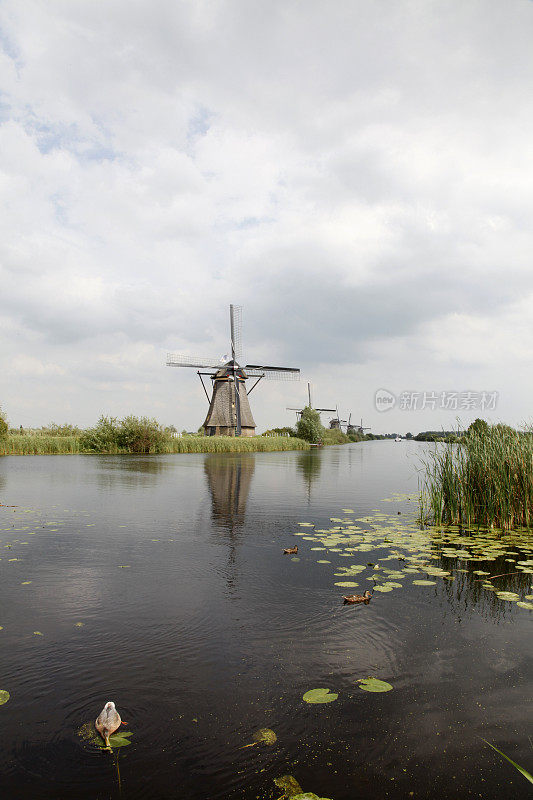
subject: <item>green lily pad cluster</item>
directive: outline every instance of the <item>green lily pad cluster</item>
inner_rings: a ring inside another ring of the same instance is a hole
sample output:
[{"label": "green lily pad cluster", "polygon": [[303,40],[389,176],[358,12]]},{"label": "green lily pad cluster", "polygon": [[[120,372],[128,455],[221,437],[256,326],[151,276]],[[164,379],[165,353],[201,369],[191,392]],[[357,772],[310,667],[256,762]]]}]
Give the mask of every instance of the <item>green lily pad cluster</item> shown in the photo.
[{"label": "green lily pad cluster", "polygon": [[[505,578],[493,586],[489,564],[499,559],[506,559],[511,565],[507,571],[533,575],[533,530],[519,529],[510,533],[489,529],[461,529],[457,526],[445,526],[421,527],[416,519],[418,497],[398,494],[382,501],[397,504],[412,501],[412,507],[402,506],[401,520],[395,510],[391,515],[377,508],[366,516],[356,517],[352,509],[342,509],[343,516],[330,517],[331,527],[319,528],[308,522],[298,524],[312,530],[295,532],[311,545],[308,552],[321,551],[317,562],[324,565],[331,563],[334,577],[334,585],[340,589],[351,589],[361,585],[360,581],[372,581],[374,591],[379,594],[388,594],[401,589],[405,586],[434,587],[442,582],[451,583],[464,572],[478,576],[479,587],[499,600],[513,602],[519,607],[531,611],[533,597],[507,591]],[[372,553],[373,560],[364,564],[357,563],[360,554]],[[353,563],[343,565],[340,560],[351,559]]]}]

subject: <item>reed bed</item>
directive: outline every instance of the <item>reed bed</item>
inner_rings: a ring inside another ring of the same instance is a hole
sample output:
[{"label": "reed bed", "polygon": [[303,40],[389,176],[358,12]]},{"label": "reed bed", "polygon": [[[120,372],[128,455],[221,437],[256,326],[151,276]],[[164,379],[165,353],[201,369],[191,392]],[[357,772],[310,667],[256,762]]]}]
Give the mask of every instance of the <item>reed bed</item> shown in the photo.
[{"label": "reed bed", "polygon": [[[151,448],[149,452],[168,453],[198,453],[205,452],[212,453],[235,452],[267,452],[309,449],[309,444],[303,440],[291,437],[217,437],[183,436],[179,438],[169,437],[157,444],[157,448]],[[0,455],[53,455],[85,453],[126,454],[134,451],[108,443],[101,450],[88,449],[81,438],[77,436],[55,436],[36,434],[11,434],[0,441]]]},{"label": "reed bed", "polygon": [[61,454],[73,454],[81,452],[80,445],[80,441],[78,436],[62,436],[44,435],[36,433],[34,434],[10,434],[6,437],[0,440],[0,455],[38,455]]},{"label": "reed bed", "polygon": [[505,425],[488,426],[486,431],[469,433],[462,438],[459,444],[439,444],[429,455],[423,469],[423,483],[420,502],[421,518],[423,522],[466,526],[475,525],[505,529],[524,527],[533,528],[533,437],[531,432],[520,433]]},{"label": "reed bed", "polygon": [[294,437],[275,436],[267,437],[215,437],[183,436],[179,438],[174,438],[165,443],[161,452],[172,453],[193,453],[206,452],[210,453],[233,452],[265,452],[299,450],[307,450],[311,448],[308,442]]}]

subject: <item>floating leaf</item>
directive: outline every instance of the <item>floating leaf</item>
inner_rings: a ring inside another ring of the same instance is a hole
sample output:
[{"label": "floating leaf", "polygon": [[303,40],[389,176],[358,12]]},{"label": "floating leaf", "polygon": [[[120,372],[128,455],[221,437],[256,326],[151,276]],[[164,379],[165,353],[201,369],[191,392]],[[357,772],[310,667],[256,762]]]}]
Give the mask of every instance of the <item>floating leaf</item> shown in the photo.
[{"label": "floating leaf", "polygon": [[10,693],[6,690],[0,690],[0,705],[7,703],[10,698]]},{"label": "floating leaf", "polygon": [[275,744],[277,740],[277,736],[275,732],[271,729],[266,728],[262,728],[254,733],[253,738],[254,742],[261,743],[267,745],[271,745]]},{"label": "floating leaf", "polygon": [[529,610],[533,610],[533,603],[529,602],[525,602],[519,601],[515,604],[518,606]]},{"label": "floating leaf", "polygon": [[302,794],[302,788],[296,779],[290,775],[285,775],[274,779],[274,782],[277,787],[284,790],[284,797],[289,798],[293,798],[295,795]]},{"label": "floating leaf", "polygon": [[499,599],[511,601],[517,600],[521,599],[519,595],[513,592],[501,591],[497,591],[496,595]]},{"label": "floating leaf", "polygon": [[389,585],[383,584],[384,585],[379,585],[374,587],[377,592],[385,593],[393,591],[394,587]]},{"label": "floating leaf", "polygon": [[359,687],[364,690],[370,692],[378,693],[383,692],[387,692],[393,689],[393,687],[390,683],[374,678],[370,677],[365,679],[360,679],[359,683]]},{"label": "floating leaf", "polygon": [[34,631],[33,633],[34,635],[43,636],[44,634],[42,632],[38,631]]},{"label": "floating leaf", "polygon": [[84,623],[82,622],[76,622],[75,625],[75,627],[83,627]]},{"label": "floating leaf", "polygon": [[417,580],[413,581],[414,586],[415,585],[427,586],[431,585],[435,585],[436,583],[435,581],[427,580]]},{"label": "floating leaf", "polygon": [[359,584],[355,582],[337,582],[333,585],[346,588],[353,588],[359,586]]},{"label": "floating leaf", "polygon": [[331,693],[329,689],[325,688],[317,688],[307,691],[303,696],[303,700],[308,703],[314,704],[325,703],[329,703],[335,701],[338,697],[338,693]]},{"label": "floating leaf", "polygon": [[32,581],[25,581],[20,584],[22,585],[28,585],[32,583]]},{"label": "floating leaf", "polygon": [[331,800],[328,798],[320,798],[315,794],[310,792],[306,792],[300,794],[292,795],[290,800]]}]

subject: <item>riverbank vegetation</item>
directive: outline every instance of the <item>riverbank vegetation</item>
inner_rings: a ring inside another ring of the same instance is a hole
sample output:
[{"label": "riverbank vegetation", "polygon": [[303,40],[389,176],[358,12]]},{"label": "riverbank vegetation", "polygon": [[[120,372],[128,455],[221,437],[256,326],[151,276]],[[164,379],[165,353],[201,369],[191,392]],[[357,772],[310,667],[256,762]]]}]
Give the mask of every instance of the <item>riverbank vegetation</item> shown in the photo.
[{"label": "riverbank vegetation", "polygon": [[347,434],[337,429],[326,429],[322,426],[318,412],[309,408],[305,408],[296,427],[275,428],[253,437],[204,436],[202,428],[198,433],[184,432],[179,434],[173,426],[164,427],[155,420],[145,417],[138,418],[131,415],[121,420],[111,417],[102,416],[94,427],[83,430],[73,425],[52,423],[38,429],[9,428],[5,416],[0,413],[0,455],[28,455],[94,453],[110,454],[133,453],[182,453],[259,452],[297,450],[307,450],[312,445],[336,445],[378,438],[370,434],[363,434],[357,431]]},{"label": "riverbank vegetation", "polygon": [[438,446],[430,453],[424,467],[421,500],[421,519],[428,523],[465,526],[476,525],[506,529],[521,527],[533,528],[533,435],[531,431],[519,432],[506,425],[489,425],[482,420],[477,420],[460,439],[458,444],[449,443]]},{"label": "riverbank vegetation", "polygon": [[177,435],[175,429],[163,427],[154,419],[129,416],[121,420],[102,416],[96,426],[85,430],[81,430],[68,425],[59,426],[54,424],[37,430],[23,431],[16,429],[0,428],[0,455],[30,455],[92,453],[111,454],[134,453],[153,454],[157,453],[230,452],[262,452],[309,449],[309,443],[298,438],[279,435],[275,436],[237,437],[209,437],[194,433]]}]

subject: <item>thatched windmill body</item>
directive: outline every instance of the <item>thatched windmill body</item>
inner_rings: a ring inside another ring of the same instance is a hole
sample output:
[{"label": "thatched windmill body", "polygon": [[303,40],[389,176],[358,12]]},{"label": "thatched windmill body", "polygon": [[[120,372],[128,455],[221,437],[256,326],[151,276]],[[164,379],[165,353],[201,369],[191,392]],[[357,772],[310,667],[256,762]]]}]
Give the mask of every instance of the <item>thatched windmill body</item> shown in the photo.
[{"label": "thatched windmill body", "polygon": [[[255,387],[263,378],[270,380],[299,380],[300,370],[295,368],[254,365],[249,364],[242,368],[236,359],[242,359],[242,338],[241,329],[242,307],[230,305],[231,359],[225,356],[221,359],[204,359],[169,353],[167,357],[167,366],[196,368],[209,404],[209,408],[203,426],[207,435],[246,436],[255,436],[255,425],[248,398]],[[212,393],[210,398],[203,380],[206,375],[212,379]],[[247,392],[246,381],[251,378],[257,379]]]}]

